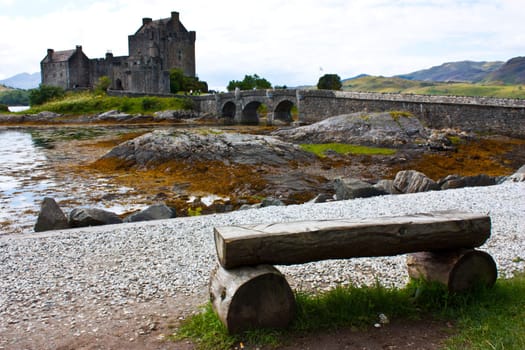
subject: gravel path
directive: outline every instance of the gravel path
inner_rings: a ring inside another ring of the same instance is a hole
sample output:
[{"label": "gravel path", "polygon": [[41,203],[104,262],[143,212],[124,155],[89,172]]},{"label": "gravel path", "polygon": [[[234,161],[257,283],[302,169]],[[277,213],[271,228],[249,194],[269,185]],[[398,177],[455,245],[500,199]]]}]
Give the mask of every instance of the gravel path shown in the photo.
[{"label": "gravel path", "polygon": [[[40,325],[65,326],[78,333],[83,328],[75,325],[83,314],[91,314],[90,329],[95,332],[97,319],[124,312],[139,305],[157,305],[198,295],[200,302],[204,302],[209,275],[216,260],[211,228],[222,225],[292,221],[310,219],[374,217],[453,209],[490,214],[492,221],[492,236],[483,248],[491,254],[497,262],[500,276],[509,277],[515,272],[525,270],[525,183],[506,183],[496,186],[371,198],[320,204],[308,204],[283,207],[271,207],[222,214],[143,223],[136,223],[27,235],[6,236],[0,237],[0,349],[9,347],[18,331],[30,333]],[[364,258],[348,260],[334,260],[280,268],[289,278],[293,289],[324,289],[340,283],[370,284],[378,280],[385,285],[403,285],[407,280],[404,256],[383,258]]]}]

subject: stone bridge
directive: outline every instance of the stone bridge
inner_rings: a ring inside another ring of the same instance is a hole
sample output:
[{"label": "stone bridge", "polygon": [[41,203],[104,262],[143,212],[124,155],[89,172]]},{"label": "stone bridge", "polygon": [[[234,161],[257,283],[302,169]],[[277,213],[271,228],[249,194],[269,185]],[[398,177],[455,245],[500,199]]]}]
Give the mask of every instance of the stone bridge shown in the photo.
[{"label": "stone bridge", "polygon": [[481,97],[438,96],[402,94],[349,92],[322,90],[259,90],[239,91],[194,97],[197,112],[209,114],[222,118],[227,122],[245,124],[258,124],[264,121],[271,125],[279,121],[286,123],[294,121],[304,124],[316,122],[332,116],[356,112],[405,111],[411,112],[430,128],[455,128],[482,133],[494,133],[525,138],[525,100],[517,99],[501,99]]}]

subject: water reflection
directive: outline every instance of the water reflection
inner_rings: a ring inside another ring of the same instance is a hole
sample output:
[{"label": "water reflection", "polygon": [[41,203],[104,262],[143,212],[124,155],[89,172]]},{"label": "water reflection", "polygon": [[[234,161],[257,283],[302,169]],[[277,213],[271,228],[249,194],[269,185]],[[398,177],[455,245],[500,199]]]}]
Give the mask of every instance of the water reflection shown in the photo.
[{"label": "water reflection", "polygon": [[12,222],[16,217],[33,210],[36,206],[35,199],[35,192],[44,192],[50,187],[56,184],[48,178],[43,168],[48,159],[43,151],[34,145],[30,134],[16,131],[0,131],[0,223]]},{"label": "water reflection", "polygon": [[[96,176],[80,177],[73,172],[67,170],[66,162],[83,162],[81,158],[74,148],[70,149],[64,148],[63,144],[56,149],[50,145],[47,139],[46,132],[37,132],[6,130],[0,130],[0,234],[23,233],[32,233],[43,198],[47,196],[55,199],[66,214],[74,207],[83,206],[89,206],[112,211],[118,214],[139,209],[135,203],[129,203],[126,196],[132,189],[111,183],[111,177],[100,178]],[[117,198],[110,200],[105,200],[104,195],[108,193],[116,194]],[[72,130],[55,130],[51,132],[61,134]]]}]

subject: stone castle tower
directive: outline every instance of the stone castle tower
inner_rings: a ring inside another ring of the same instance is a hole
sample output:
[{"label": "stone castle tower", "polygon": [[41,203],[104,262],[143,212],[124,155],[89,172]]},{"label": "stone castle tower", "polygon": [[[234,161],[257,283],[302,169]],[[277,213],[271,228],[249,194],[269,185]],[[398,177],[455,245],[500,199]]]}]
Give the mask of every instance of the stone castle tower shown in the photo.
[{"label": "stone castle tower", "polygon": [[65,89],[92,88],[102,76],[110,77],[111,85],[109,89],[127,91],[137,93],[170,93],[169,70],[176,68],[180,69],[188,76],[195,76],[195,48],[196,32],[188,31],[180,21],[178,12],[172,12],[171,17],[154,21],[150,18],[143,18],[142,25],[135,34],[128,36],[128,42],[129,56],[114,57],[111,53],[107,53],[105,58],[90,59],[82,52],[82,46],[77,46],[75,50],[55,51],[49,48],[47,55],[41,62],[42,85],[60,86]]}]

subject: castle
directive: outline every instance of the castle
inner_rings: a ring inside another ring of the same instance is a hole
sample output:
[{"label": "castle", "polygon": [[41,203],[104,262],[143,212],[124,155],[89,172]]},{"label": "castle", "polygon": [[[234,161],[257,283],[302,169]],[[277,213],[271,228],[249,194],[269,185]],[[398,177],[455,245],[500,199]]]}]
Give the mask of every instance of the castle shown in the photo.
[{"label": "castle", "polygon": [[135,34],[128,37],[129,56],[114,57],[109,51],[104,58],[94,59],[89,59],[82,50],[82,46],[76,46],[74,50],[58,51],[49,48],[46,56],[41,62],[42,85],[56,86],[66,89],[93,88],[101,77],[108,76],[111,82],[109,89],[138,93],[170,93],[170,87],[169,70],[176,68],[181,69],[186,76],[195,76],[195,45],[196,35],[195,31],[188,31],[180,21],[178,12],[172,12],[171,17],[154,21],[150,18],[143,18],[142,25]]}]

